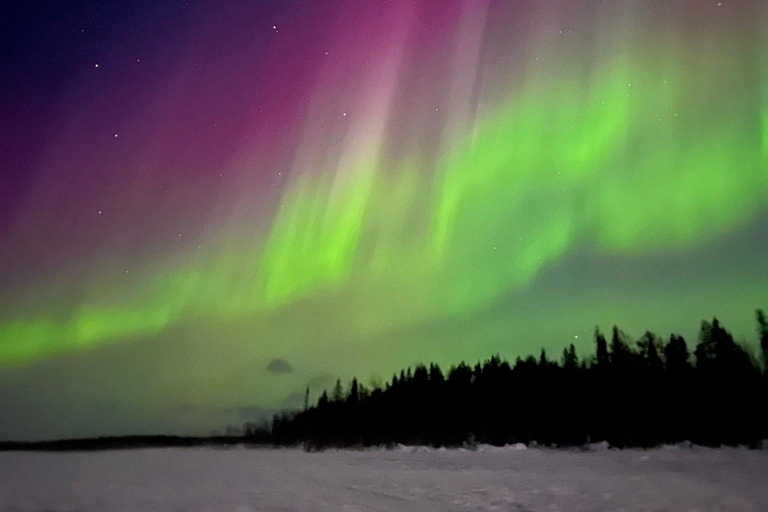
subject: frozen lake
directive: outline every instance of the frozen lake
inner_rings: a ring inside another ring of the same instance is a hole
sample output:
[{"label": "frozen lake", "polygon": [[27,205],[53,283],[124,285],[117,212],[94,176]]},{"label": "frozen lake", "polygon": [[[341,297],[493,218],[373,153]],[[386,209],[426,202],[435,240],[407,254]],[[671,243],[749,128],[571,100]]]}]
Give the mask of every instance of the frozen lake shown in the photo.
[{"label": "frozen lake", "polygon": [[737,449],[663,448],[647,451],[634,450],[589,452],[481,447],[478,451],[407,449],[388,451],[331,451],[310,454],[296,449],[150,449],[81,453],[0,453],[0,508],[11,511],[82,512],[142,511],[280,512],[297,511],[557,511],[768,511],[768,452]]}]

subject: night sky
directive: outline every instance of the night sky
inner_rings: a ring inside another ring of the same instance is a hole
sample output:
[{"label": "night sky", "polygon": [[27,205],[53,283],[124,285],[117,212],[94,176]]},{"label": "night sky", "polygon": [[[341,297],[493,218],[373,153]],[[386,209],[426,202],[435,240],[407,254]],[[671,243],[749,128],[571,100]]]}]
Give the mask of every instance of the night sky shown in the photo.
[{"label": "night sky", "polygon": [[755,346],[754,308],[768,306],[768,6],[763,0],[599,1],[208,1],[119,1],[109,2],[3,2],[0,16],[0,440],[147,432],[204,433],[301,403],[308,384],[314,398],[337,377],[380,381],[413,362],[475,360],[497,352],[509,359],[545,348],[555,356],[572,341],[582,354],[592,350],[593,327],[617,325],[638,338],[647,328],[665,336],[677,331],[693,343],[701,320],[717,315],[738,339]]}]

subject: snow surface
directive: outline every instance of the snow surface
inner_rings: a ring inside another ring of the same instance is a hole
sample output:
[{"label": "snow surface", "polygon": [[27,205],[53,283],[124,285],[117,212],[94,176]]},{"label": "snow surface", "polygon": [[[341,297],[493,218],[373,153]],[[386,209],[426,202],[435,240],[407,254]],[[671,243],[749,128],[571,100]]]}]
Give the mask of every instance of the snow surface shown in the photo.
[{"label": "snow surface", "polygon": [[0,509],[7,511],[87,512],[150,511],[280,512],[299,511],[513,511],[517,512],[642,511],[768,511],[768,451],[671,447],[646,451],[601,449],[592,451],[530,449],[518,445],[501,448],[482,446],[475,451],[401,447],[391,450],[304,452],[297,449],[151,449],[81,453],[0,453]]}]

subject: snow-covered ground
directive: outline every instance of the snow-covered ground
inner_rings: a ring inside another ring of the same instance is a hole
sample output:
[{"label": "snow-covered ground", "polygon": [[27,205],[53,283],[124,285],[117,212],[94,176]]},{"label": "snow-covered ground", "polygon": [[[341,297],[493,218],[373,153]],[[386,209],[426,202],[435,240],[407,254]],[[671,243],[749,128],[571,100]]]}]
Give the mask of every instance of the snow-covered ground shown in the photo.
[{"label": "snow-covered ground", "polygon": [[81,453],[0,453],[0,509],[14,511],[72,511],[85,512],[142,511],[282,512],[295,511],[545,511],[730,511],[768,511],[768,452],[741,449],[663,448],[649,451],[629,450],[576,451],[480,447],[477,451],[400,448],[392,451],[330,451],[310,454],[296,449],[151,449]]}]

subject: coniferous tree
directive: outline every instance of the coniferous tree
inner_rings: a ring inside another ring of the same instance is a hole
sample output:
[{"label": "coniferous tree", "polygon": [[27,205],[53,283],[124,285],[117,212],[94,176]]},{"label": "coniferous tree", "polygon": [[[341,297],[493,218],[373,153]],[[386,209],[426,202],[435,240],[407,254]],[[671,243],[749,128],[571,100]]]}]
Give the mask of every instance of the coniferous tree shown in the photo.
[{"label": "coniferous tree", "polygon": [[435,363],[431,363],[429,371],[429,381],[434,385],[441,385],[445,380],[441,370],[440,369],[439,365]]},{"label": "coniferous tree", "polygon": [[655,372],[660,372],[663,368],[663,363],[658,351],[659,349],[656,335],[647,330],[642,338],[637,342],[640,349],[642,358],[648,370]]},{"label": "coniferous tree", "polygon": [[768,375],[768,321],[763,310],[761,309],[756,309],[756,314],[758,325],[758,332],[764,368],[764,369]]},{"label": "coniferous tree", "polygon": [[702,320],[700,327],[698,338],[699,342],[696,347],[694,353],[697,369],[705,369],[714,357],[714,345],[712,333],[712,324],[705,320]]},{"label": "coniferous tree", "polygon": [[341,382],[341,378],[337,379],[333,392],[332,398],[335,403],[339,403],[343,401],[344,395],[343,388]]},{"label": "coniferous tree", "polygon": [[549,362],[547,358],[546,350],[543,347],[540,352],[539,362],[539,366],[544,367],[548,366]]},{"label": "coniferous tree", "polygon": [[350,389],[349,393],[347,397],[347,401],[352,404],[356,404],[359,400],[359,384],[357,378],[353,378],[350,384]]},{"label": "coniferous tree", "polygon": [[598,327],[596,327],[595,330],[596,356],[597,364],[598,368],[607,369],[610,364],[610,359],[607,347],[606,339]]},{"label": "coniferous tree", "polygon": [[578,359],[575,348],[574,344],[570,344],[568,347],[564,348],[563,353],[563,368],[572,371],[578,368]]},{"label": "coniferous tree", "polygon": [[665,372],[662,391],[660,393],[660,405],[659,410],[665,424],[665,432],[661,439],[665,442],[676,442],[684,439],[689,440],[694,434],[691,422],[699,410],[698,399],[701,395],[690,396],[691,386],[698,388],[691,380],[693,369],[689,360],[690,354],[686,342],[682,336],[672,334],[668,343],[664,346]]},{"label": "coniferous tree", "polygon": [[631,366],[633,354],[628,344],[626,334],[621,331],[615,324],[612,329],[612,334],[610,346],[610,363],[617,369],[624,370]]},{"label": "coniferous tree", "polygon": [[664,352],[666,363],[666,369],[670,372],[681,373],[686,371],[691,368],[689,360],[690,356],[687,345],[683,337],[673,334],[671,334],[669,343],[664,348]]}]

